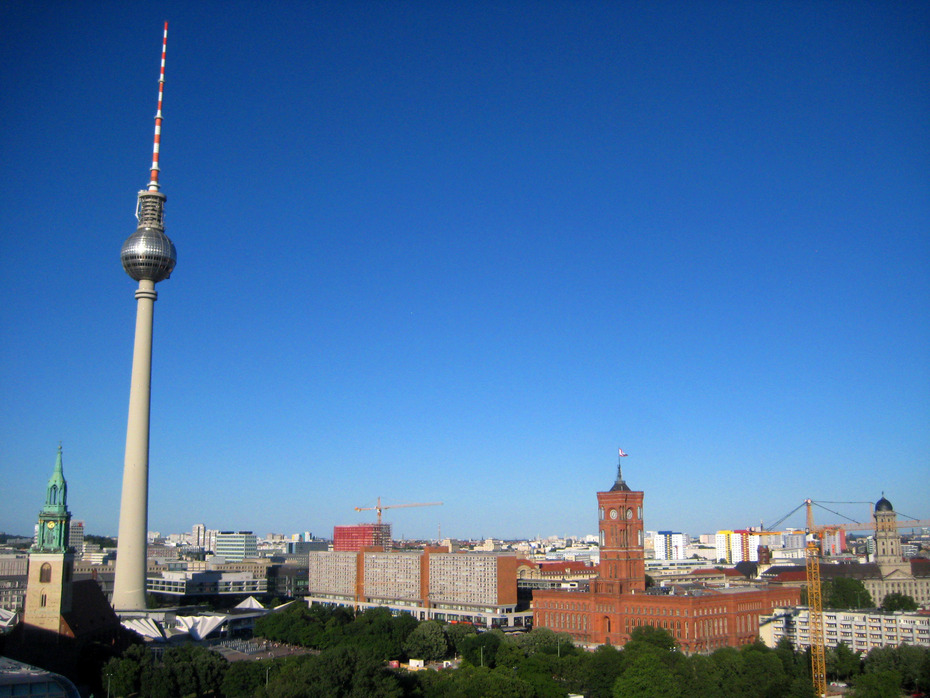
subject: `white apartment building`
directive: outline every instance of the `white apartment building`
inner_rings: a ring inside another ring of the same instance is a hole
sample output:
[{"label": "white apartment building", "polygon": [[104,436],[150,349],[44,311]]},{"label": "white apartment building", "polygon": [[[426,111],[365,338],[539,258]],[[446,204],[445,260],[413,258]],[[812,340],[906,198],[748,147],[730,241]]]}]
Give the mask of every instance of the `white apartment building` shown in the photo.
[{"label": "white apartment building", "polygon": [[[827,610],[822,612],[825,647],[835,647],[841,642],[857,653],[863,654],[875,647],[904,644],[930,647],[930,616],[906,612],[885,613],[848,610]],[[760,637],[770,647],[775,647],[781,638],[787,637],[796,648],[803,650],[810,646],[809,608],[805,607],[792,608],[776,608],[772,614],[760,617]]]},{"label": "white apartment building", "polygon": [[724,559],[729,566],[744,561],[758,561],[759,535],[747,530],[723,530],[716,533],[715,540],[715,554],[717,560]]},{"label": "white apartment building", "polygon": [[225,531],[217,533],[216,540],[215,555],[225,558],[226,562],[239,562],[247,558],[258,558],[257,536],[252,531],[241,531],[237,532]]},{"label": "white apartment building", "polygon": [[689,544],[689,536],[685,533],[669,531],[658,531],[654,538],[654,545],[655,559],[660,560],[683,560],[687,558],[686,550]]}]

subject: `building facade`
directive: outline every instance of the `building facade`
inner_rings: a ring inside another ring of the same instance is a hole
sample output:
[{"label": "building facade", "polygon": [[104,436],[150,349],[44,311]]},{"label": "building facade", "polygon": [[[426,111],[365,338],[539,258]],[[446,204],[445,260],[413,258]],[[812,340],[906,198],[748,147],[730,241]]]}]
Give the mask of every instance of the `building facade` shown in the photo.
[{"label": "building facade", "polygon": [[686,551],[689,544],[689,540],[687,534],[670,531],[658,531],[654,539],[654,545],[655,559],[660,560],[685,560],[687,557]]},{"label": "building facade", "polygon": [[[827,610],[822,612],[825,646],[831,648],[843,643],[856,653],[863,654],[876,647],[893,646],[904,644],[930,647],[930,616],[922,614],[898,612],[886,613],[846,610]],[[793,608],[777,608],[763,618],[759,635],[768,647],[775,647],[782,638],[788,638],[795,647],[804,650],[810,646],[810,610],[806,607]]]},{"label": "building facade", "polygon": [[380,547],[386,551],[390,551],[393,547],[391,524],[381,524],[366,523],[362,524],[343,526],[335,526],[333,536],[333,550],[339,552],[357,552],[369,547]]},{"label": "building facade", "polygon": [[421,620],[431,619],[465,621],[489,627],[523,625],[531,614],[517,611],[517,557],[511,553],[449,553],[446,548],[435,547],[413,552],[370,550],[357,552],[337,551],[312,551],[308,553],[308,604],[316,603],[352,606],[358,608],[385,607],[397,612],[406,612]]},{"label": "building facade", "polygon": [[718,561],[723,560],[730,566],[745,561],[758,561],[758,549],[760,542],[759,535],[747,530],[725,530],[716,532],[715,541],[716,557]]},{"label": "building facade", "polygon": [[647,625],[667,630],[686,652],[703,652],[726,646],[736,646],[753,642],[758,636],[759,618],[778,606],[799,601],[800,591],[795,588],[733,588],[724,583],[718,587],[703,585],[672,586],[646,590],[643,541],[643,492],[632,491],[624,481],[618,464],[617,479],[609,491],[597,493],[601,560],[598,575],[591,583],[590,591],[546,590],[533,592],[534,625],[568,633],[581,643],[591,645],[609,644],[623,646],[635,627]]},{"label": "building facade", "polygon": [[224,558],[228,562],[239,562],[245,559],[258,557],[257,535],[250,531],[225,531],[218,533],[216,537],[215,550],[216,555]]}]

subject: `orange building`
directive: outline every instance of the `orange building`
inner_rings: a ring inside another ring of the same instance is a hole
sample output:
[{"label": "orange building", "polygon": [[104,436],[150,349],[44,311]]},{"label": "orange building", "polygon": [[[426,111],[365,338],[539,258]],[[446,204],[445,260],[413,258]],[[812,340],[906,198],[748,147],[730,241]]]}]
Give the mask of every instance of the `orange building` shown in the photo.
[{"label": "orange building", "polygon": [[775,607],[799,605],[801,591],[796,588],[761,587],[756,589],[700,586],[646,589],[643,542],[643,492],[632,491],[624,481],[618,464],[617,479],[609,491],[597,492],[599,527],[600,561],[598,575],[591,583],[590,591],[552,590],[533,591],[533,625],[571,634],[579,642],[596,645],[607,644],[623,646],[635,627],[646,625],[665,629],[676,639],[684,652],[703,652],[726,646],[737,646],[753,642],[758,636],[759,618],[772,612]]}]

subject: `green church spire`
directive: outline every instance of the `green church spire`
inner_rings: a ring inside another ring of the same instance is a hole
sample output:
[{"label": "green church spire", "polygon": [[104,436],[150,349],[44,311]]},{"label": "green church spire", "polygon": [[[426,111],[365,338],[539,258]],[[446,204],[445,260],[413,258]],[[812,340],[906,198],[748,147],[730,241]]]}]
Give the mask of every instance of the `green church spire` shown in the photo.
[{"label": "green church spire", "polygon": [[45,503],[39,514],[39,528],[33,550],[39,552],[67,552],[69,547],[71,513],[67,509],[67,484],[63,474],[62,455],[62,448],[59,444],[55,466],[47,486]]}]

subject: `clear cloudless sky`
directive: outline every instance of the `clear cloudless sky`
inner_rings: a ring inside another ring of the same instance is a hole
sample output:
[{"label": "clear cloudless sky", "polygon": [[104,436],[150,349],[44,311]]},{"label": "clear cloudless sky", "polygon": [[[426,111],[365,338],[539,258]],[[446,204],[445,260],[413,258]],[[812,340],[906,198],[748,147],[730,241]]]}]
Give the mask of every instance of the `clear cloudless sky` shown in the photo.
[{"label": "clear cloudless sky", "polygon": [[[135,313],[134,283],[120,268],[119,247],[134,230],[136,193],[148,183],[163,21],[169,22],[161,165],[167,232],[179,250],[175,273],[157,287],[153,360],[149,530],[181,533],[193,525],[330,536],[333,525],[375,520],[355,506],[443,501],[445,505],[384,512],[398,536],[504,537],[596,533],[596,491],[611,487],[621,446],[625,479],[645,494],[647,528],[698,533],[773,522],[804,500],[874,502],[883,494],[905,515],[927,519],[930,488],[930,4],[923,2],[32,2],[2,2],[0,249],[0,531],[31,534],[61,440],[71,509],[91,533],[117,533]],[[867,504],[829,506],[859,521],[869,518]]]}]

